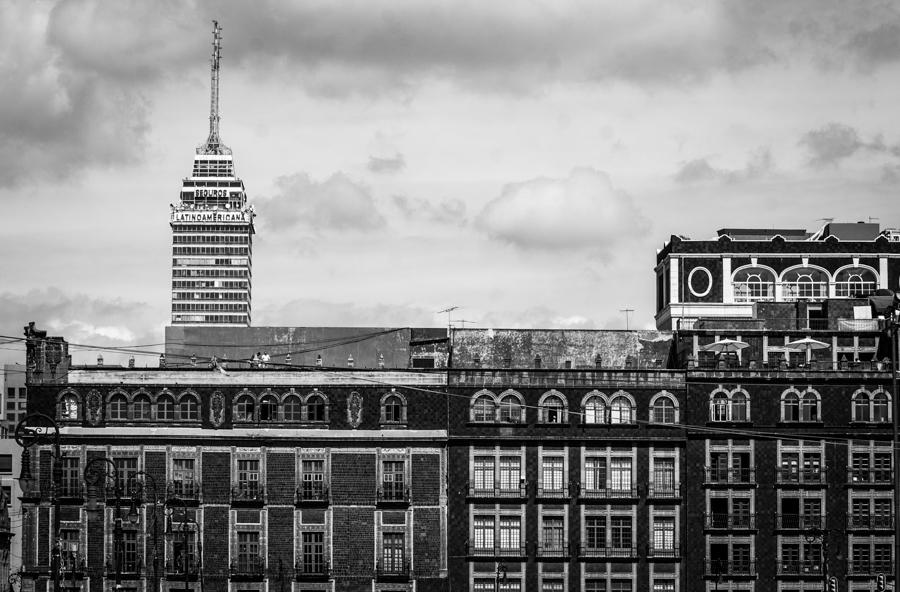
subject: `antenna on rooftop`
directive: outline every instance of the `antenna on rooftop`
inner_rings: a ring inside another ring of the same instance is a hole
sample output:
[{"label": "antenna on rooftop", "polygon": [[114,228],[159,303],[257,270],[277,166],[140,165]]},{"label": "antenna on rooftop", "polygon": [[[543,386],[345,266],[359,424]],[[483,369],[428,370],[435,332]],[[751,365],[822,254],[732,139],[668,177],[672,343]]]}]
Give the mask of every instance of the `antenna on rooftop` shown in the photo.
[{"label": "antenna on rooftop", "polygon": [[629,315],[634,312],[634,309],[626,308],[624,309],[620,309],[620,312],[624,312],[625,314],[626,326],[626,330],[629,330]]},{"label": "antenna on rooftop", "polygon": [[213,35],[211,65],[211,85],[210,114],[209,118],[210,124],[209,135],[206,142],[198,151],[203,154],[227,154],[231,152],[222,142],[219,135],[219,76],[221,53],[222,28],[218,26],[218,21],[213,20]]}]

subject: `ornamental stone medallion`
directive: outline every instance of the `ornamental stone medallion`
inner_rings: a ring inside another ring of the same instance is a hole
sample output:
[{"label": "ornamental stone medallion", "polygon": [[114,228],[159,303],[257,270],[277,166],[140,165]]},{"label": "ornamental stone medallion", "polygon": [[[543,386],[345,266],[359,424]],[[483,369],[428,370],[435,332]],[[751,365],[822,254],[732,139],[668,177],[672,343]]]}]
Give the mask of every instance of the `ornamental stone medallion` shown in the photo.
[{"label": "ornamental stone medallion", "polygon": [[354,391],[349,396],[347,404],[347,414],[348,422],[353,429],[357,429],[361,423],[363,402],[362,397],[359,393]]}]

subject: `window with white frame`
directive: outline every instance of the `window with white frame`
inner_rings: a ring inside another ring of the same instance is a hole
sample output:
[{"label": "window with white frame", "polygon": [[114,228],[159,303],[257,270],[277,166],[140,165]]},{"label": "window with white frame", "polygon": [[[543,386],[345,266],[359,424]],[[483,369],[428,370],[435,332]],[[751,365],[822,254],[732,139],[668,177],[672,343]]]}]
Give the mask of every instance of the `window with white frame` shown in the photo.
[{"label": "window with white frame", "polygon": [[809,389],[801,392],[794,388],[790,388],[783,393],[781,397],[782,421],[787,422],[815,422],[819,421],[820,415],[820,397],[817,391]]},{"label": "window with white frame", "polygon": [[494,395],[488,391],[482,390],[474,395],[471,407],[471,422],[488,423],[495,422],[497,418],[497,407]]},{"label": "window with white frame", "polygon": [[499,418],[501,422],[512,423],[524,423],[525,419],[524,415],[525,411],[524,403],[521,395],[514,391],[509,390],[501,394],[499,401]]},{"label": "window with white frame", "polygon": [[852,397],[852,419],[856,422],[862,422],[883,423],[891,421],[891,408],[889,395],[880,388],[871,393],[864,389],[860,389],[855,392]]},{"label": "window with white frame", "polygon": [[474,457],[473,464],[473,477],[472,486],[475,491],[479,491],[492,492],[495,486],[495,458],[492,453],[491,455],[479,455]]},{"label": "window with white frame", "polygon": [[676,546],[675,531],[675,516],[653,516],[651,539],[651,554],[655,557],[673,557],[678,555]]},{"label": "window with white frame", "polygon": [[665,392],[654,395],[650,402],[650,419],[651,423],[662,424],[673,424],[678,422],[678,406],[676,398],[672,394]]},{"label": "window with white frame", "polygon": [[551,391],[543,396],[539,402],[540,420],[543,423],[567,423],[567,415],[566,411],[567,407],[564,396],[556,391]]},{"label": "window with white frame", "polygon": [[634,422],[634,403],[630,396],[620,391],[619,393],[613,395],[610,400],[610,416],[609,423],[614,424],[630,424]]},{"label": "window with white frame", "polygon": [[521,516],[501,516],[499,523],[499,544],[500,552],[506,554],[512,554],[521,550],[522,539],[521,526]]},{"label": "window with white frame", "polygon": [[494,540],[495,532],[495,517],[491,515],[475,515],[473,519],[473,547],[476,552],[483,552],[480,554],[493,554],[495,544]]},{"label": "window with white frame", "polygon": [[594,391],[593,393],[586,396],[583,403],[583,423],[588,424],[602,424],[607,423],[607,408],[605,396],[601,393]]},{"label": "window with white frame", "polygon": [[558,554],[565,551],[567,539],[565,531],[565,520],[563,515],[546,515],[542,517],[540,541],[542,553],[549,553]]},{"label": "window with white frame", "polygon": [[521,456],[500,455],[500,480],[499,484],[501,492],[519,492],[524,485],[524,481],[522,477],[522,461]]},{"label": "window with white frame", "polygon": [[748,422],[750,417],[749,408],[749,395],[742,389],[736,389],[728,391],[720,387],[711,393],[710,398],[710,421],[717,422]]},{"label": "window with white frame", "polygon": [[564,456],[543,456],[541,459],[541,487],[544,493],[553,492],[563,492],[566,490],[565,467]]},{"label": "window with white frame", "polygon": [[678,483],[676,471],[676,460],[674,456],[658,456],[654,454],[652,461],[650,486],[652,495],[658,497],[675,497],[678,493]]}]

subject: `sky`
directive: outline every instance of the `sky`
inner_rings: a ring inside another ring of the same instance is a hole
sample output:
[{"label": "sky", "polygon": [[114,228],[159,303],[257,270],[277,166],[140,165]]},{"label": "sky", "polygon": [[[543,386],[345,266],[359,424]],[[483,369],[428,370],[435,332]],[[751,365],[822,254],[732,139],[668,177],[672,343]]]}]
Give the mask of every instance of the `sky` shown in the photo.
[{"label": "sky", "polygon": [[[222,26],[221,133],[257,212],[253,264],[253,325],[446,326],[449,315],[457,326],[622,329],[653,327],[655,254],[674,234],[706,239],[729,225],[818,229],[824,217],[842,221],[877,219],[884,227],[900,227],[896,197],[900,184],[900,10],[896,2],[827,0],[506,2],[405,0],[308,1],[11,0],[0,3],[0,284],[0,335],[19,336],[28,321],[73,343],[116,346],[161,343],[170,314],[171,233],[167,216],[208,128],[212,18]],[[23,361],[21,344],[0,344],[0,362]],[[77,350],[76,363],[97,354]]]}]

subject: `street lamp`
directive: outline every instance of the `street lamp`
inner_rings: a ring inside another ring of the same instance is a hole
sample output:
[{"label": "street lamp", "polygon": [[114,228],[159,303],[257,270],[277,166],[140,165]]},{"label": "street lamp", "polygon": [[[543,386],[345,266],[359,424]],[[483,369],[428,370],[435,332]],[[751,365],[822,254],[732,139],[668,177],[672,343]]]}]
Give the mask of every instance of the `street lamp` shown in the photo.
[{"label": "street lamp", "polygon": [[153,555],[153,584],[152,591],[156,592],[159,583],[158,564],[158,528],[157,511],[158,497],[155,479],[144,471],[138,471],[131,476],[131,480],[133,484],[131,490],[137,505],[142,505],[144,498],[144,491],[148,489],[152,499],[152,507],[150,511],[152,514],[152,533]]},{"label": "street lamp", "polygon": [[[199,543],[196,537],[194,543],[197,545],[196,558],[192,560],[189,550],[189,534],[188,525],[193,525],[198,528],[197,537],[199,537],[199,524],[193,519],[188,517],[188,508],[185,502],[179,498],[171,498],[166,502],[170,507],[166,508],[167,519],[166,524],[166,535],[172,539],[174,548],[174,539],[176,534],[173,525],[176,516],[175,509],[179,508],[181,512],[181,531],[182,537],[181,560],[181,566],[184,583],[184,590],[189,590],[189,585],[191,569],[196,564],[199,568],[199,559],[200,554]],[[179,568],[178,556],[173,556],[172,571],[177,574]]]},{"label": "street lamp", "polygon": [[87,463],[84,472],[84,480],[88,486],[88,497],[86,505],[86,512],[93,513],[100,511],[98,489],[102,486],[108,487],[109,482],[112,481],[115,504],[113,538],[113,555],[115,575],[115,590],[121,589],[121,579],[123,554],[123,541],[124,535],[123,520],[127,520],[131,524],[138,524],[139,518],[133,496],[127,516],[123,518],[121,504],[124,491],[118,477],[118,469],[113,461],[105,457],[97,457]]},{"label": "street lamp", "polygon": [[58,489],[62,480],[62,474],[59,425],[49,416],[41,413],[28,414],[15,427],[14,439],[22,447],[21,470],[19,480],[22,493],[33,491],[34,478],[31,472],[31,461],[30,448],[34,446],[52,445],[52,452],[53,462],[50,484],[51,501],[53,505],[53,517],[52,526],[54,543],[51,555],[51,568],[54,584],[54,592],[60,592],[60,498]]}]

